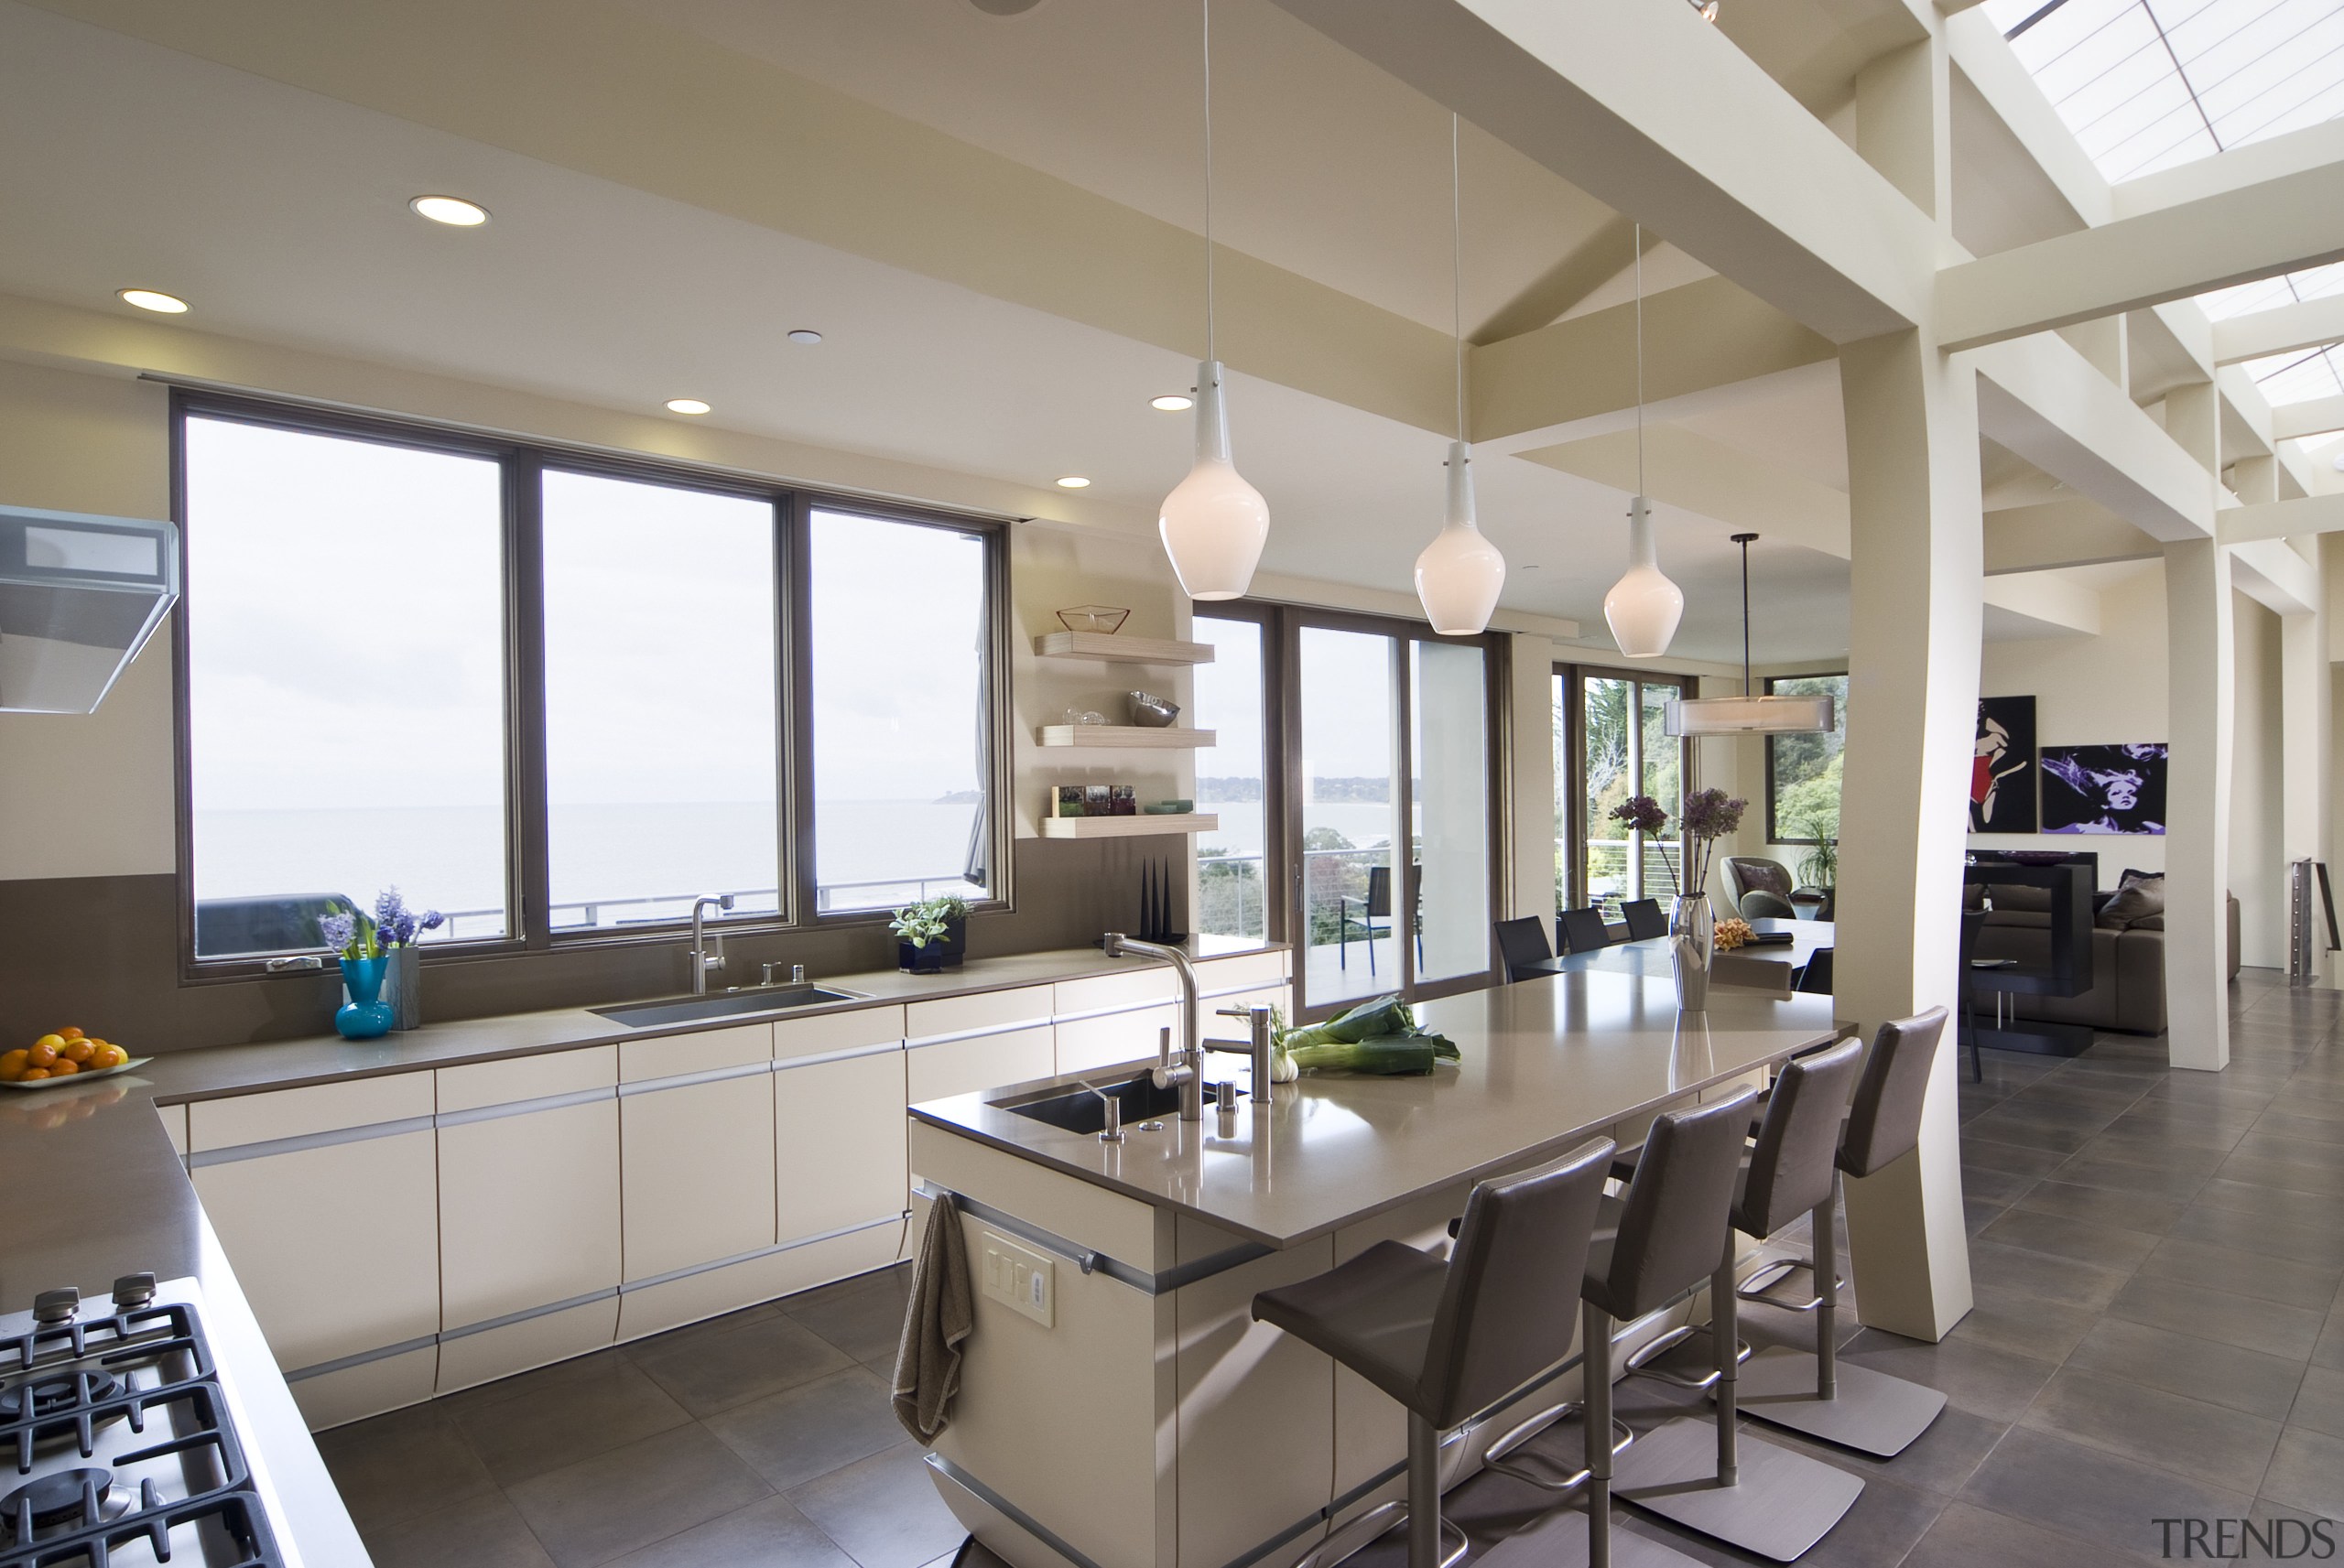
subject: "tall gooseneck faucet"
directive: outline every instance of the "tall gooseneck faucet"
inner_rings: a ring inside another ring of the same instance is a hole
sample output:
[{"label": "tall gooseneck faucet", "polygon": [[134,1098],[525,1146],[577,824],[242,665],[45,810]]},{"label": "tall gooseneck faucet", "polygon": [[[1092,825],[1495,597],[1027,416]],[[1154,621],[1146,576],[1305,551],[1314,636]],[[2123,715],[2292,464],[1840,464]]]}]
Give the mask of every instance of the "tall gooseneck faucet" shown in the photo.
[{"label": "tall gooseneck faucet", "polygon": [[1169,1031],[1159,1037],[1158,1064],[1151,1076],[1157,1088],[1179,1087],[1179,1119],[1192,1122],[1200,1120],[1203,1102],[1202,1047],[1199,1024],[1199,991],[1196,975],[1187,954],[1177,947],[1134,939],[1115,931],[1102,936],[1102,949],[1108,957],[1130,955],[1156,958],[1170,964],[1177,972],[1181,992],[1180,1046],[1176,1063]]}]

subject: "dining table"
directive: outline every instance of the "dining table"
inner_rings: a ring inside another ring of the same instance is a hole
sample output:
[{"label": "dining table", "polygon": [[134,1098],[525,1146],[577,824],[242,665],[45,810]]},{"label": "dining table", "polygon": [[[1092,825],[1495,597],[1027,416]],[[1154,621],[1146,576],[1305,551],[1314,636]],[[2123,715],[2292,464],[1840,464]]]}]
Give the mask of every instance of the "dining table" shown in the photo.
[{"label": "dining table", "polygon": [[[1787,964],[1794,979],[1817,951],[1834,947],[1836,928],[1833,923],[1794,918],[1765,917],[1747,922],[1759,934],[1786,934],[1790,941],[1748,945],[1734,949],[1718,948],[1716,957],[1737,961],[1712,967],[1712,980],[1723,984],[1743,984],[1773,971],[1744,968],[1740,960],[1778,961]],[[1528,973],[1564,973],[1590,969],[1665,978],[1674,973],[1668,936],[1611,943],[1602,947],[1561,955],[1537,965],[1523,967]]]}]

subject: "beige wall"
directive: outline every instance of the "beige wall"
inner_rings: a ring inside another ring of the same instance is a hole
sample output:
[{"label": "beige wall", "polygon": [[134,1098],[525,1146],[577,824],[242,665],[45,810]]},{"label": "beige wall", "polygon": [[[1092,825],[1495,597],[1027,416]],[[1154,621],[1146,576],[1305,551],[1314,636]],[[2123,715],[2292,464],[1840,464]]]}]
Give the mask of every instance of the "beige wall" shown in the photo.
[{"label": "beige wall", "polygon": [[2288,898],[2284,841],[2281,626],[2278,615],[2242,594],[2234,592],[2234,730],[2229,854],[2230,891],[2241,901],[2241,952],[2243,964],[2285,968]]}]

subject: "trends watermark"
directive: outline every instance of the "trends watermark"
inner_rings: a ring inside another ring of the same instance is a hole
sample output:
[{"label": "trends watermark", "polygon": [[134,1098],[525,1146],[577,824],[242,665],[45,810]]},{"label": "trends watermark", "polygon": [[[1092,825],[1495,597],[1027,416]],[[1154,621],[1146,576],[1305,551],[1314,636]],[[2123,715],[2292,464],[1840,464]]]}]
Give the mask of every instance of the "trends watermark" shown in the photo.
[{"label": "trends watermark", "polygon": [[2170,1560],[2240,1561],[2254,1559],[2326,1561],[2338,1555],[2338,1535],[2335,1521],[2324,1519],[2309,1521],[2289,1519],[2261,1520],[2240,1518],[2153,1518],[2162,1535],[2162,1556]]}]

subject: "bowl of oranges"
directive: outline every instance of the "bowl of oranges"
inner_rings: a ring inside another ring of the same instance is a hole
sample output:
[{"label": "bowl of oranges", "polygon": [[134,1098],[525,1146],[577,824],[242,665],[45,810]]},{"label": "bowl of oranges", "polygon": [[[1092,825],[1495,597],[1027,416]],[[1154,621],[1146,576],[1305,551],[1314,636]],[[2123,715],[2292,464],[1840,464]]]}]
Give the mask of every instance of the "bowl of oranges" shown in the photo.
[{"label": "bowl of oranges", "polygon": [[134,1058],[119,1044],[86,1035],[80,1028],[71,1026],[41,1035],[28,1046],[0,1052],[0,1087],[29,1090],[125,1071],[144,1064],[151,1058]]}]

